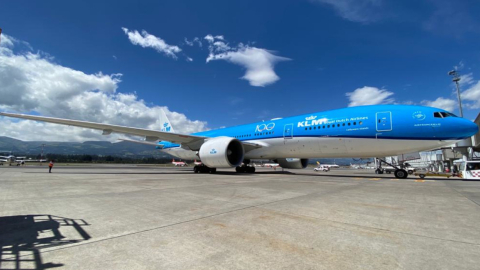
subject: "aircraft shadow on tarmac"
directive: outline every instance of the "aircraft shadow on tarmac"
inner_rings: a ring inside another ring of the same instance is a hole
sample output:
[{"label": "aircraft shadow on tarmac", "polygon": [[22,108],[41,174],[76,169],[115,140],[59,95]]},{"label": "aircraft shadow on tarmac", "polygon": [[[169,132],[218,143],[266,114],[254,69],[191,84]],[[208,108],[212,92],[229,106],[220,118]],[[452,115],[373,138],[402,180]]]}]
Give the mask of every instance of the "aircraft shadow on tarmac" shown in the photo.
[{"label": "aircraft shadow on tarmac", "polygon": [[[120,172],[122,171],[112,172],[90,171],[62,172],[61,170],[57,170],[54,174],[65,174],[72,175],[70,174],[101,175],[120,175],[118,174],[127,175],[166,175],[170,174],[175,175],[190,174],[194,175],[193,170],[180,170],[170,171],[148,172]],[[233,176],[256,175],[279,174],[295,174],[288,171],[263,171],[252,173],[239,173],[232,171],[217,171],[213,175],[229,175]],[[28,173],[36,174],[39,172],[23,172]],[[209,175],[209,173],[202,173],[199,175]]]},{"label": "aircraft shadow on tarmac", "polygon": [[64,265],[60,263],[43,263],[41,256],[41,250],[47,248],[55,247],[82,242],[91,238],[89,234],[85,231],[83,227],[91,225],[81,219],[73,219],[49,215],[21,215],[17,216],[12,216],[0,217],[0,269],[46,269],[60,267]]}]

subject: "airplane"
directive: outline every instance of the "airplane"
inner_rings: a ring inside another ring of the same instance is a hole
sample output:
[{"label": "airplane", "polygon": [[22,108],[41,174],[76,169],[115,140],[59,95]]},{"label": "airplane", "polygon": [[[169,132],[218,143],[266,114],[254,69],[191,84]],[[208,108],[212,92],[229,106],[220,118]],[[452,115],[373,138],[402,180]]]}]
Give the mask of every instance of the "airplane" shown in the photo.
[{"label": "airplane", "polygon": [[350,168],[355,169],[365,169],[365,165],[363,164],[352,164],[351,162],[350,167]]},{"label": "airplane", "polygon": [[[478,126],[472,122],[441,109],[423,106],[401,105],[372,105],[346,108],[320,112],[231,127],[188,134],[184,134],[172,132],[170,122],[166,122],[161,131],[58,118],[9,113],[0,113],[3,116],[102,130],[105,136],[114,132],[145,137],[146,141],[158,143],[157,149],[183,159],[201,159],[203,165],[193,167],[195,172],[206,172],[215,173],[217,168],[235,168],[238,173],[246,172],[253,173],[256,168],[250,165],[251,159],[268,159],[273,160],[285,169],[304,169],[308,163],[308,158],[333,158],[352,157],[361,158],[396,155],[439,148],[450,145],[460,140],[470,137],[478,132]],[[406,178],[409,174],[403,169],[399,168],[394,171],[397,178]]]},{"label": "airplane", "polygon": [[177,162],[176,162],[174,158],[172,161],[172,164],[176,166],[176,167],[179,166],[181,167],[188,166],[188,164],[184,162],[181,161]]},{"label": "airplane", "polygon": [[336,164],[321,164],[322,166],[330,168],[340,168],[340,166]]},{"label": "airplane", "polygon": [[275,168],[280,166],[279,163],[263,163],[262,166],[263,167]]},{"label": "airplane", "polygon": [[200,161],[196,161],[196,158],[194,161],[194,165],[200,165],[203,163]]},{"label": "airplane", "polygon": [[9,166],[13,166],[11,165],[14,164],[17,166],[21,165],[22,160],[26,158],[27,157],[16,157],[10,153],[8,156],[0,156],[0,165],[4,165],[5,163],[9,165]]},{"label": "airplane", "polygon": [[31,158],[22,157],[18,157],[17,156],[16,161],[20,163],[29,162],[45,162],[48,160],[44,159],[35,159],[35,160]]}]

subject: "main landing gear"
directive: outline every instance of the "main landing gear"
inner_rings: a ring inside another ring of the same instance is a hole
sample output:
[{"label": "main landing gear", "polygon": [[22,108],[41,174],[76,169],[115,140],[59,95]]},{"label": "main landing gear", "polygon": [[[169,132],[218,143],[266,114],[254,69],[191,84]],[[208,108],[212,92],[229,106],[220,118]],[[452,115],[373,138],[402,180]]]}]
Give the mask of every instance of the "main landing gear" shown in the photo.
[{"label": "main landing gear", "polygon": [[239,173],[255,173],[255,167],[253,166],[249,166],[250,162],[250,160],[249,159],[245,159],[243,162],[242,166],[240,166],[236,167],[236,172]]},{"label": "main landing gear", "polygon": [[251,166],[248,166],[244,165],[242,166],[236,167],[236,172],[239,173],[255,173],[255,167]]},{"label": "main landing gear", "polygon": [[202,164],[200,165],[195,165],[193,169],[194,173],[212,173],[210,174],[216,173],[216,168],[211,168],[206,166]]}]

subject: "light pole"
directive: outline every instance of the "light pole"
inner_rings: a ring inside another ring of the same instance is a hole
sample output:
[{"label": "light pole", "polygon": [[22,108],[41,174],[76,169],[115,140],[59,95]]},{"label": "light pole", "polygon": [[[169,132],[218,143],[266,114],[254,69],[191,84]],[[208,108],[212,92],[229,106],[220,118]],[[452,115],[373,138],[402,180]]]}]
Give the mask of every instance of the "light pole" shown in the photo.
[{"label": "light pole", "polygon": [[463,111],[462,107],[460,91],[459,82],[461,78],[460,79],[458,72],[455,70],[451,70],[453,71],[448,72],[448,75],[453,76],[453,77],[452,81],[455,82],[457,91],[457,96],[458,98],[459,108],[460,115],[463,119]]}]

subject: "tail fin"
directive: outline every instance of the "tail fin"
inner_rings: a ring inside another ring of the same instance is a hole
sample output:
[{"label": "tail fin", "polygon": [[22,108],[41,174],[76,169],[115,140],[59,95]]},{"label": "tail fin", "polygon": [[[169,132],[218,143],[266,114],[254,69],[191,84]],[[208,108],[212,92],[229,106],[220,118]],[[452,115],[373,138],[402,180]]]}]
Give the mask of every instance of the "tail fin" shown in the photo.
[{"label": "tail fin", "polygon": [[163,109],[161,109],[160,119],[161,125],[161,131],[166,132],[170,132],[174,133],[175,132],[172,126]]}]

